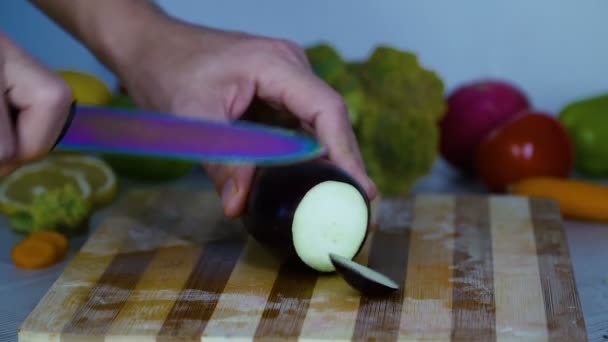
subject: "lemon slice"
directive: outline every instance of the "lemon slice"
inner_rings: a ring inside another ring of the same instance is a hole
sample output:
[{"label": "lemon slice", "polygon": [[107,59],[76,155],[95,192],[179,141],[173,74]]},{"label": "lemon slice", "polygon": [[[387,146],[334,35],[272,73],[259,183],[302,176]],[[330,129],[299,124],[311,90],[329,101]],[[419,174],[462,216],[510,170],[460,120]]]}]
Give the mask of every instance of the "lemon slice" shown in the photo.
[{"label": "lemon slice", "polygon": [[96,206],[102,206],[108,204],[114,200],[118,191],[117,178],[111,167],[101,159],[97,157],[83,154],[79,155],[75,154],[54,154],[47,158],[50,163],[65,169],[78,172],[83,174],[91,188],[91,203]]},{"label": "lemon slice", "polygon": [[87,200],[91,198],[92,189],[83,173],[53,165],[44,160],[22,166],[7,176],[1,179],[0,186],[0,210],[7,215],[12,215],[21,210],[27,209],[37,195],[43,192],[63,187],[67,184],[73,184]]}]

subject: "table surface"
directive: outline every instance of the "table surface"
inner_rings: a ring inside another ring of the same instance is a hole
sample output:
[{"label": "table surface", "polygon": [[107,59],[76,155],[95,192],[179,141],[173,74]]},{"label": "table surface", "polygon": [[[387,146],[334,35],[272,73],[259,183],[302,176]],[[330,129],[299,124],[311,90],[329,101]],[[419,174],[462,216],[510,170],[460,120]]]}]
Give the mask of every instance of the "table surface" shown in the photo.
[{"label": "table surface", "polygon": [[[608,269],[606,265],[608,260],[608,225],[593,224],[585,222],[565,221],[566,233],[587,330],[591,341],[608,341]],[[72,241],[70,253],[64,262],[48,269],[35,271],[26,271],[15,268],[10,261],[10,249],[22,237],[10,231],[5,217],[0,216],[0,304],[0,341],[17,341],[16,329],[27,316],[61,273],[70,259],[81,247],[88,236],[81,237]],[[477,193],[483,191],[479,184],[461,178],[439,159],[431,174],[418,182],[414,191],[423,192]],[[124,180],[120,183],[121,195],[128,190],[136,188],[150,189],[156,187],[167,187],[191,190],[207,190],[212,189],[210,182],[201,171],[197,171],[175,182],[152,185]],[[96,212],[91,221],[91,231],[106,217],[111,207]]]}]

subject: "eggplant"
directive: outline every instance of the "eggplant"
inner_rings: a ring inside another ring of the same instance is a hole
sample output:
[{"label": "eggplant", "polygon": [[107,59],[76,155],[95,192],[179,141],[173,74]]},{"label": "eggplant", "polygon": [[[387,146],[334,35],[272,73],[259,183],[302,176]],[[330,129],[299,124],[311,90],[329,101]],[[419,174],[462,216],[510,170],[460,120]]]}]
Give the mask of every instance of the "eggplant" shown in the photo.
[{"label": "eggplant", "polygon": [[319,272],[332,272],[336,269],[329,256],[332,252],[348,258],[353,258],[359,253],[367,237],[370,221],[370,200],[361,186],[352,177],[339,167],[324,159],[315,159],[310,161],[287,165],[258,168],[255,173],[242,218],[246,230],[260,245],[284,263],[301,265]]},{"label": "eggplant", "polygon": [[335,267],[337,272],[350,286],[367,296],[380,296],[387,295],[399,289],[399,285],[394,281],[386,276],[374,270],[342,256],[335,254],[330,254],[330,258]]}]

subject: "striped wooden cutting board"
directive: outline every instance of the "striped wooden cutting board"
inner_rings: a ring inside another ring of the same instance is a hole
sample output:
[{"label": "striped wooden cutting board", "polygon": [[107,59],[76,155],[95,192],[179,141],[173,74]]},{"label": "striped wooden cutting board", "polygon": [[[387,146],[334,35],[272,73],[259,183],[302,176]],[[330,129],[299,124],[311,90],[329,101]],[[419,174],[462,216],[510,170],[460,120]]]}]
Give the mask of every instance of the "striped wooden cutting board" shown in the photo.
[{"label": "striped wooden cutting board", "polygon": [[20,328],[20,341],[188,341],[236,339],[287,340],[451,340],[586,341],[587,337],[560,216],[553,202],[513,197],[497,197],[421,194],[411,198],[383,199],[376,208],[374,232],[357,260],[381,271],[402,284],[402,290],[387,298],[363,298],[336,275],[317,275],[281,266],[255,242],[243,235],[239,223],[224,219],[214,193],[131,192],[119,207],[94,233]]}]

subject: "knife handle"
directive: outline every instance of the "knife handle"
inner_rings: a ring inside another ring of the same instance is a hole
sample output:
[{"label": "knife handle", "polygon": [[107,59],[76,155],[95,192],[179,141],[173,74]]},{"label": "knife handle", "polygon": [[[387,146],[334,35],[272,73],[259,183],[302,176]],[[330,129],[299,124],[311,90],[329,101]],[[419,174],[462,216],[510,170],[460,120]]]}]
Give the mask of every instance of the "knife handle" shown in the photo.
[{"label": "knife handle", "polygon": [[63,138],[67,132],[73,120],[76,110],[76,103],[77,102],[73,101],[70,106],[70,110],[69,111],[68,116],[65,121],[62,129],[52,148],[53,149],[56,147]]}]

